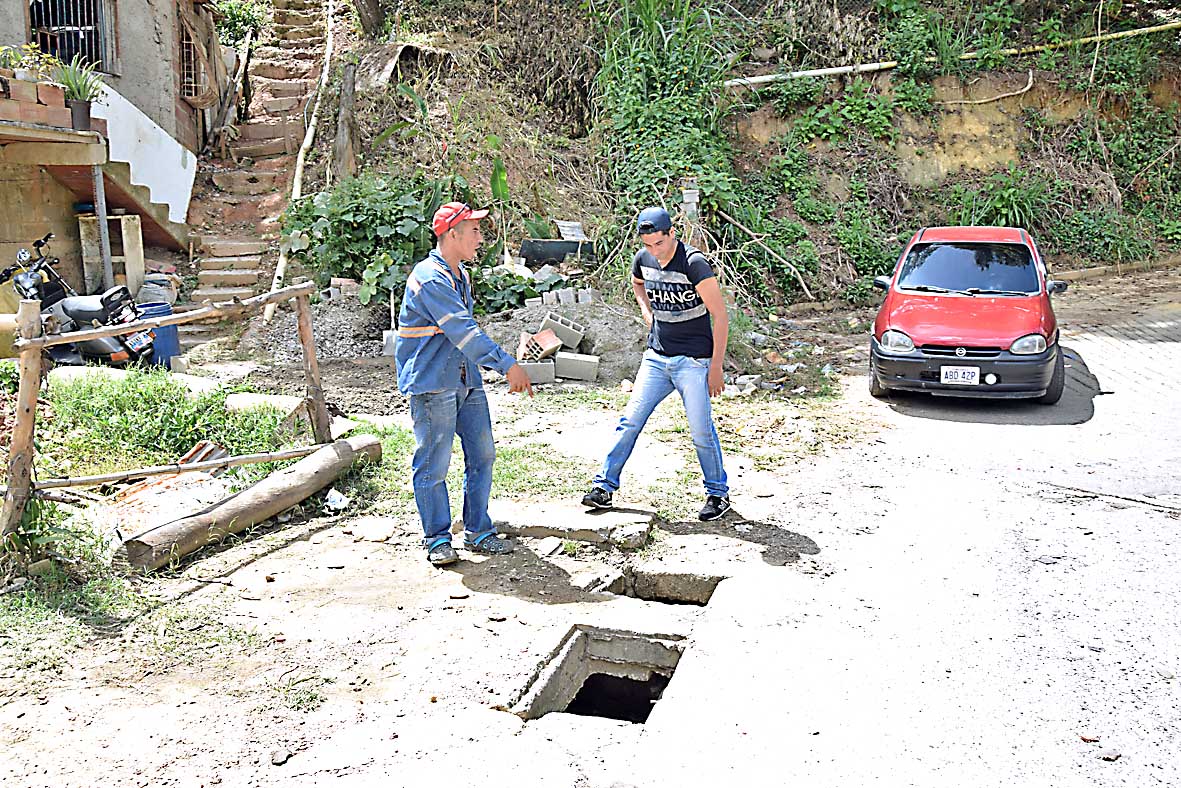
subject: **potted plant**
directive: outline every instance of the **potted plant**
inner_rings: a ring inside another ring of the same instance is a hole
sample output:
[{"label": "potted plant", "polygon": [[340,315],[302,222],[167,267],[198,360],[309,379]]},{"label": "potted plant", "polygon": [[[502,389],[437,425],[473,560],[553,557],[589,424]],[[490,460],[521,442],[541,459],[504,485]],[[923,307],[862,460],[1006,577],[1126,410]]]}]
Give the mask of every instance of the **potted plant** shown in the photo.
[{"label": "potted plant", "polygon": [[21,63],[22,59],[22,55],[18,48],[8,46],[0,46],[0,77],[11,78],[15,77],[15,70]]},{"label": "potted plant", "polygon": [[41,51],[36,43],[28,43],[21,46],[18,50],[14,50],[19,56],[12,67],[15,73],[15,77],[20,80],[35,82],[50,78],[55,69],[61,65],[60,61],[52,55]]},{"label": "potted plant", "polygon": [[91,103],[102,95],[103,81],[101,75],[78,54],[69,63],[60,65],[57,72],[57,79],[63,85],[66,103],[72,113],[72,125],[75,130],[90,131]]}]

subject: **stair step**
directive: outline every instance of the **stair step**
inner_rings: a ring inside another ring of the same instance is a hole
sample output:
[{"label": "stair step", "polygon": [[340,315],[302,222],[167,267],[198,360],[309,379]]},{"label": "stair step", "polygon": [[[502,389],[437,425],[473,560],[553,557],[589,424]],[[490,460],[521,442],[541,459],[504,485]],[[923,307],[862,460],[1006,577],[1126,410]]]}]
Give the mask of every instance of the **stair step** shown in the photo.
[{"label": "stair step", "polygon": [[191,297],[195,302],[202,302],[206,300],[216,302],[229,301],[235,298],[242,300],[249,298],[257,294],[255,288],[245,287],[214,287],[200,287],[192,292]]},{"label": "stair step", "polygon": [[318,9],[273,8],[273,21],[276,25],[299,26],[306,26],[315,24],[324,18],[323,12]]},{"label": "stair step", "polygon": [[248,239],[231,239],[205,236],[201,239],[200,245],[207,255],[214,257],[226,257],[263,254],[269,246],[266,242]]},{"label": "stair step", "polygon": [[292,41],[303,40],[323,37],[323,26],[318,23],[314,25],[296,25],[274,24],[272,27],[272,34],[276,39]]},{"label": "stair step", "polygon": [[256,76],[253,80],[257,90],[275,98],[292,97],[303,97],[309,95],[314,89],[312,80],[296,79],[274,79]]},{"label": "stair step", "polygon": [[260,46],[253,52],[256,57],[266,60],[282,60],[286,58],[298,60],[319,60],[324,52],[314,47],[284,48],[273,46]]},{"label": "stair step", "polygon": [[268,119],[253,121],[238,126],[241,140],[260,141],[286,137],[302,140],[305,130],[301,120],[287,121]]},{"label": "stair step", "polygon": [[322,55],[325,48],[325,38],[322,36],[315,36],[302,39],[288,40],[282,39],[278,39],[270,43],[269,46],[274,46],[283,51],[313,50]]},{"label": "stair step", "polygon": [[274,0],[273,7],[277,10],[281,9],[300,10],[317,9],[321,7],[321,0]]},{"label": "stair step", "polygon": [[231,144],[232,150],[239,155],[255,158],[284,155],[295,149],[299,145],[294,145],[284,138],[258,142],[236,142]]},{"label": "stair step", "polygon": [[319,65],[318,61],[290,60],[260,60],[253,60],[248,71],[252,77],[262,77],[279,80],[298,79],[313,77],[317,74]]},{"label": "stair step", "polygon": [[268,115],[275,116],[281,116],[300,111],[305,101],[302,97],[291,96],[287,97],[267,99],[263,101],[263,106],[264,110]]},{"label": "stair step", "polygon": [[256,269],[223,269],[219,270],[203,270],[198,272],[198,285],[203,286],[220,287],[250,286],[258,283],[261,272]]},{"label": "stair step", "polygon": [[236,171],[214,174],[212,179],[219,190],[240,195],[257,195],[274,191],[280,188],[285,180],[281,173],[273,172]]},{"label": "stair step", "polygon": [[205,271],[234,269],[238,270],[249,269],[258,269],[262,267],[262,257],[257,255],[241,255],[239,256],[207,257],[199,260],[199,270]]}]

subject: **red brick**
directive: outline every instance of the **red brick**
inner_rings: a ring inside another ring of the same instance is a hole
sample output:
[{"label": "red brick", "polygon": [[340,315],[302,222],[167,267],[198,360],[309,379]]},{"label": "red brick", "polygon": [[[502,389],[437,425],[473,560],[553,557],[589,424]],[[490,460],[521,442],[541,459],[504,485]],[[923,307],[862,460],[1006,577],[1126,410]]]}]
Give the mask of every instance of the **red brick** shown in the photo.
[{"label": "red brick", "polygon": [[45,113],[47,125],[68,128],[72,128],[72,114],[69,109],[62,107],[43,106],[43,109]]},{"label": "red brick", "polygon": [[65,107],[64,90],[60,85],[45,83],[37,83],[37,96],[39,103],[52,107],[61,108]]},{"label": "red brick", "polygon": [[104,137],[108,137],[108,128],[106,119],[91,117],[91,130],[99,133]]},{"label": "red brick", "polygon": [[42,105],[36,103],[20,102],[19,106],[20,122],[41,125],[46,125],[47,121],[46,111],[48,108]]},{"label": "red brick", "polygon": [[20,121],[20,116],[19,109],[20,105],[18,102],[4,98],[0,98],[0,121]]},{"label": "red brick", "polygon": [[13,79],[9,81],[9,98],[22,102],[37,103],[37,83],[28,82],[21,80]]}]

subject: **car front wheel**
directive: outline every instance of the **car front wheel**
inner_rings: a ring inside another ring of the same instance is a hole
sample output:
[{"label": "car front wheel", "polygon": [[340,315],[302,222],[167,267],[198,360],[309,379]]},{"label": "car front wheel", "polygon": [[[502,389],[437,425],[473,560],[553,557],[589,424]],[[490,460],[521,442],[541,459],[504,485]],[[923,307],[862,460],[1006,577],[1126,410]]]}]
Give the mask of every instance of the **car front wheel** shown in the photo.
[{"label": "car front wheel", "polygon": [[1048,405],[1052,405],[1058,402],[1063,394],[1065,378],[1064,357],[1063,349],[1059,347],[1050,384],[1045,393],[1037,401],[1042,404]]},{"label": "car front wheel", "polygon": [[881,398],[886,394],[886,390],[881,384],[871,362],[871,366],[869,372],[869,392],[872,397],[877,398]]}]

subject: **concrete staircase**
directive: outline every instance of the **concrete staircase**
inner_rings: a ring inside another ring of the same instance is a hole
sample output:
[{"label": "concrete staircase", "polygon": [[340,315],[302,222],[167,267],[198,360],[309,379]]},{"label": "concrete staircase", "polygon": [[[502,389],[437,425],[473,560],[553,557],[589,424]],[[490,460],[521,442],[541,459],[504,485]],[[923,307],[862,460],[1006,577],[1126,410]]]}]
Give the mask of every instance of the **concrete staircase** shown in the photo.
[{"label": "concrete staircase", "polygon": [[[304,112],[323,65],[324,15],[319,0],[275,0],[270,32],[252,52],[248,75],[253,89],[248,121],[238,125],[239,136],[230,145],[232,160],[207,163],[213,189],[203,195],[198,212],[204,224],[218,231],[200,235],[198,281],[189,304],[178,305],[177,309],[194,308],[203,302],[248,298],[268,288],[273,264],[271,257],[280,226],[278,221],[286,204],[295,157],[306,131]],[[233,326],[195,324],[181,327],[180,338],[183,352],[227,334]]]}]

